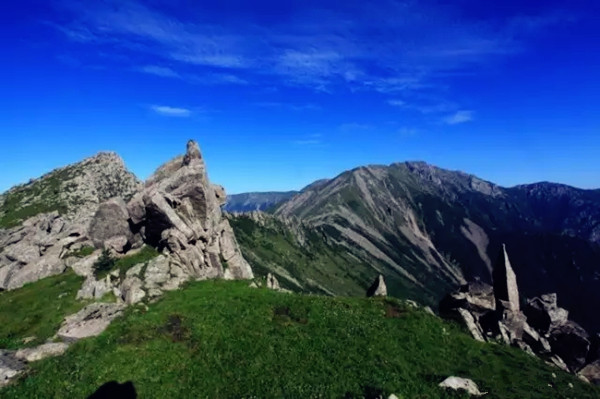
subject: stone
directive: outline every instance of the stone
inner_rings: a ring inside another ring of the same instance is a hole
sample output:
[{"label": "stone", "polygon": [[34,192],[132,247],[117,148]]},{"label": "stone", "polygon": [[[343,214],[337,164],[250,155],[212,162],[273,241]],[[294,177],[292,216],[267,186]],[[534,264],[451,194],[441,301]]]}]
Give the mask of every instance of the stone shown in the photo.
[{"label": "stone", "polygon": [[485,342],[485,339],[483,335],[483,332],[479,326],[470,312],[465,309],[460,308],[456,310],[460,316],[462,321],[469,331],[475,340],[482,342]]},{"label": "stone", "polygon": [[89,337],[96,336],[102,333],[115,318],[121,315],[122,310],[126,306],[122,304],[106,303],[92,303],[73,315],[66,317],[59,330],[57,336],[66,342],[70,342]]},{"label": "stone", "polygon": [[269,289],[278,291],[281,290],[280,284],[279,283],[277,279],[272,273],[268,273],[266,280],[266,287]]},{"label": "stone", "polygon": [[568,373],[570,372],[569,368],[565,362],[558,356],[556,355],[552,355],[549,359],[549,364],[554,366]]},{"label": "stone", "polygon": [[564,323],[568,320],[569,311],[558,307],[557,302],[557,295],[554,293],[551,294],[547,294],[540,297],[536,297],[528,301],[523,311],[527,318],[530,325],[541,332],[546,333],[552,328]]},{"label": "stone", "polygon": [[202,159],[199,147],[197,143],[193,140],[189,140],[187,143],[186,149],[186,153],[183,159],[183,165],[190,165],[191,162],[196,159],[198,160]]},{"label": "stone", "polygon": [[143,300],[147,293],[142,289],[143,283],[138,277],[131,277],[127,277],[123,282],[120,287],[121,297],[124,302],[128,305],[135,304]]},{"label": "stone", "polygon": [[600,360],[597,360],[589,364],[579,371],[578,375],[583,377],[587,379],[591,384],[598,385],[600,386]]},{"label": "stone", "polygon": [[447,389],[451,389],[457,391],[462,390],[466,391],[469,395],[474,396],[482,396],[487,393],[482,393],[476,383],[469,379],[458,377],[451,376],[453,377],[449,377],[439,384],[439,387]]},{"label": "stone", "polygon": [[122,235],[120,236],[116,236],[108,239],[104,241],[103,247],[114,253],[121,254],[127,252],[129,241],[126,235]]},{"label": "stone", "polygon": [[17,377],[24,372],[26,366],[24,362],[16,358],[14,351],[0,350],[0,387],[8,385],[13,379]]},{"label": "stone", "polygon": [[526,318],[521,312],[517,311],[516,312],[509,310],[504,307],[505,305],[500,306],[506,310],[496,313],[499,315],[499,322],[505,329],[508,335],[509,342],[506,344],[512,344],[523,339],[523,333],[525,326],[526,322]]},{"label": "stone", "polygon": [[58,343],[48,343],[32,348],[21,349],[16,352],[15,357],[20,360],[28,362],[33,362],[41,360],[50,357],[54,357],[59,356],[65,353],[69,346],[69,345],[65,343],[60,342]]},{"label": "stone", "polygon": [[520,308],[519,297],[519,293],[517,284],[516,275],[510,263],[506,249],[506,247],[503,243],[501,252],[497,260],[492,273],[493,281],[493,286],[497,310],[503,306],[507,309],[513,312],[519,312]]},{"label": "stone", "polygon": [[210,184],[206,172],[204,161],[196,142],[189,140],[185,156],[173,159],[162,166],[149,178],[143,191],[135,195],[127,206],[133,228],[148,244],[157,248],[162,252],[162,256],[150,262],[143,279],[146,288],[154,291],[175,289],[189,279],[200,280],[219,277],[229,279],[253,279],[252,269],[242,255],[229,222],[223,215],[221,209],[226,196],[222,187]]},{"label": "stone", "polygon": [[551,351],[551,347],[547,339],[541,335],[526,322],[524,324],[522,339],[536,354],[545,355],[549,354]]},{"label": "stone", "polygon": [[379,275],[367,291],[367,297],[383,297],[387,296],[387,288],[384,279],[383,275]]},{"label": "stone", "polygon": [[94,265],[101,255],[101,253],[97,252],[76,262],[76,263],[72,264],[71,268],[77,275],[85,277],[93,276],[94,272]]},{"label": "stone", "polygon": [[76,299],[99,299],[103,297],[108,292],[112,291],[112,285],[109,279],[97,280],[91,275],[86,278],[80,290],[78,291]]},{"label": "stone", "polygon": [[550,330],[550,336],[549,340],[553,353],[559,356],[567,365],[571,371],[575,372],[581,369],[585,364],[590,347],[590,338],[588,334],[583,328],[573,321],[569,321]]},{"label": "stone", "polygon": [[129,213],[125,201],[121,198],[117,197],[109,200],[101,204],[92,219],[89,228],[89,236],[96,248],[100,248],[104,247],[106,241],[118,237],[124,237],[128,239],[132,237],[132,233],[129,226]]},{"label": "stone", "polygon": [[456,308],[462,308],[467,310],[473,314],[477,319],[487,313],[496,310],[493,287],[491,285],[478,281],[462,285],[458,290],[447,295],[440,303],[439,307],[441,313],[446,314],[453,312]]}]

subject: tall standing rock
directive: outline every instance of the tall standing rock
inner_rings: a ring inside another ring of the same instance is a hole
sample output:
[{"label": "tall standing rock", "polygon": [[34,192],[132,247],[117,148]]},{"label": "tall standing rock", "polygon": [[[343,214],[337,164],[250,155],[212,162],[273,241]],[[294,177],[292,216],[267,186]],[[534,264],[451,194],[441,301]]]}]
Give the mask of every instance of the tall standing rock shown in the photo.
[{"label": "tall standing rock", "polygon": [[158,261],[151,263],[146,270],[145,280],[154,282],[153,288],[174,289],[187,279],[204,279],[220,277],[231,279],[253,278],[252,270],[243,257],[228,221],[223,217],[221,209],[226,197],[223,187],[210,184],[206,172],[206,168],[197,143],[191,140],[187,144],[186,154],[182,157],[178,157],[159,168],[155,174],[146,182],[146,187],[134,196],[128,205],[128,212],[134,230],[138,232],[145,242],[160,249],[164,256]]},{"label": "tall standing rock", "polygon": [[506,309],[515,312],[520,312],[519,297],[519,293],[515,273],[510,263],[506,250],[506,246],[503,244],[501,252],[492,272],[494,292],[496,303],[496,309]]},{"label": "tall standing rock", "polygon": [[383,297],[387,296],[387,287],[385,283],[384,277],[381,275],[379,275],[367,291],[367,297]]}]

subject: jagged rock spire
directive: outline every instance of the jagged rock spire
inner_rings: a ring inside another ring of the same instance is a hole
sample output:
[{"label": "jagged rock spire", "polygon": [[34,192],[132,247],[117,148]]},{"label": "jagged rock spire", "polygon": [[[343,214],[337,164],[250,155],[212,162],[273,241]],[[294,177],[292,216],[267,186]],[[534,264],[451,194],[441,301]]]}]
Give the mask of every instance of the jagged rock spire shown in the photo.
[{"label": "jagged rock spire", "polygon": [[367,292],[367,296],[370,297],[383,296],[383,297],[387,296],[387,288],[384,279],[383,275],[379,275],[375,280]]},{"label": "jagged rock spire", "polygon": [[197,142],[193,140],[189,140],[187,143],[186,153],[183,160],[183,165],[186,166],[190,164],[194,159],[202,159],[201,153]]},{"label": "jagged rock spire", "polygon": [[519,298],[519,293],[515,273],[511,266],[507,253],[505,244],[503,244],[501,253],[500,253],[495,265],[492,273],[495,299],[497,309],[506,309],[517,313],[520,309]]}]

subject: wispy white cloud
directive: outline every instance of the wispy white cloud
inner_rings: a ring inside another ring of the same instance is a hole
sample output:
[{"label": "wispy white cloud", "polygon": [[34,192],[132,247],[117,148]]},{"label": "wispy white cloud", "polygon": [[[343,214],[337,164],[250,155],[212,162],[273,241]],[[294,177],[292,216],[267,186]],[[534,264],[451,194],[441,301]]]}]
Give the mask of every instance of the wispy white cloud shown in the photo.
[{"label": "wispy white cloud", "polygon": [[340,125],[339,128],[340,131],[345,132],[362,131],[374,129],[372,125],[361,123],[351,122],[349,123],[345,123]]},{"label": "wispy white cloud", "polygon": [[469,122],[473,120],[474,116],[474,112],[469,110],[460,110],[449,116],[443,119],[444,124],[453,125]]},{"label": "wispy white cloud", "polygon": [[183,77],[171,68],[153,65],[147,65],[139,68],[138,70],[141,72],[162,77],[171,78],[181,79]]},{"label": "wispy white cloud", "polygon": [[[181,64],[189,68],[198,68],[194,75],[208,84],[242,84],[247,81],[274,84],[298,85],[324,91],[330,91],[341,85],[357,90],[370,90],[392,94],[436,89],[440,84],[433,77],[480,66],[489,60],[522,51],[524,38],[565,20],[560,14],[510,18],[493,22],[470,19],[462,15],[459,8],[430,2],[401,2],[382,0],[376,8],[367,2],[330,5],[326,2],[318,8],[298,8],[283,22],[260,23],[250,14],[237,19],[235,23],[214,23],[218,18],[191,16],[184,19],[168,13],[138,0],[109,0],[91,3],[83,0],[62,0],[61,4],[70,12],[70,24],[54,24],[72,41],[94,44],[110,43],[113,48],[159,58],[165,62]],[[151,68],[142,72],[173,78],[181,76],[187,81],[194,81],[170,68]]]},{"label": "wispy white cloud", "polygon": [[293,145],[302,146],[310,146],[321,145],[323,141],[322,140],[322,135],[318,133],[314,134],[311,134],[299,139],[293,140],[292,143]]},{"label": "wispy white cloud", "polygon": [[160,115],[172,117],[190,117],[192,114],[192,110],[185,108],[174,107],[162,105],[153,105],[149,107],[151,110]]}]

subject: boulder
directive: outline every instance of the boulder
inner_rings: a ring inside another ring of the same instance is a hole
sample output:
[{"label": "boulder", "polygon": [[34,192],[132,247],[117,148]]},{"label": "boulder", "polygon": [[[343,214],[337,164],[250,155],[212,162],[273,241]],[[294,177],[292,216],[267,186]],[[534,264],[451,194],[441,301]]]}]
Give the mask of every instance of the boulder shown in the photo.
[{"label": "boulder", "polygon": [[557,295],[554,293],[548,294],[536,297],[528,301],[523,311],[527,318],[530,325],[539,331],[546,333],[552,328],[564,323],[568,320],[568,311],[557,306]]},{"label": "boulder", "polygon": [[476,383],[469,379],[458,377],[451,376],[453,377],[449,377],[439,384],[439,387],[447,389],[451,389],[457,391],[462,390],[466,391],[469,395],[474,396],[482,396],[487,393],[482,393]]},{"label": "boulder", "polygon": [[477,318],[487,313],[496,309],[493,288],[491,285],[478,281],[463,285],[456,291],[447,295],[440,303],[439,307],[441,313],[446,314],[451,313],[456,309],[461,308],[467,310]]},{"label": "boulder", "polygon": [[14,351],[0,350],[0,387],[5,386],[11,382],[11,380],[17,377],[24,371],[26,366],[24,362],[16,358]]},{"label": "boulder", "polygon": [[70,342],[89,337],[96,336],[103,332],[113,320],[120,315],[125,306],[123,304],[105,303],[92,303],[73,315],[66,317],[57,334],[57,336],[66,342]]},{"label": "boulder", "polygon": [[96,280],[93,274],[87,277],[79,291],[78,291],[76,299],[99,299],[103,297],[106,293],[110,292],[113,288],[109,278],[104,279],[100,280]]},{"label": "boulder", "polygon": [[129,224],[129,213],[125,201],[121,198],[115,197],[101,204],[95,214],[90,223],[89,230],[89,237],[93,242],[95,247],[102,248],[108,240],[118,237],[124,237],[128,240],[133,237]]},{"label": "boulder", "polygon": [[65,353],[69,346],[69,345],[65,343],[60,342],[58,343],[48,343],[32,348],[21,349],[16,352],[15,357],[20,360],[28,362],[33,362],[41,360],[46,358],[51,357],[59,356]]},{"label": "boulder", "polygon": [[596,360],[596,361],[589,364],[582,369],[578,374],[586,379],[591,383],[600,386],[600,360]]},{"label": "boulder", "polygon": [[549,340],[553,353],[559,356],[566,363],[570,370],[575,372],[582,368],[585,364],[590,347],[590,337],[584,329],[576,323],[571,320],[561,325],[557,326],[550,331],[550,338]]},{"label": "boulder", "polygon": [[128,237],[124,235],[116,236],[104,241],[103,247],[114,253],[121,254],[127,252],[129,241]]},{"label": "boulder", "polygon": [[272,273],[268,273],[266,280],[266,287],[269,289],[275,290],[277,291],[281,289],[280,285],[277,279]]},{"label": "boulder", "polygon": [[482,342],[485,342],[485,340],[482,329],[476,322],[473,316],[470,312],[465,309],[460,308],[456,312],[461,316],[462,321],[469,331],[475,340]]},{"label": "boulder", "polygon": [[519,312],[520,308],[519,299],[519,294],[515,272],[513,270],[508,257],[505,245],[503,243],[501,252],[494,266],[492,275],[493,279],[493,288],[496,301],[496,309],[500,309],[503,305],[504,308],[513,312]]},{"label": "boulder", "polygon": [[128,305],[136,304],[142,300],[146,296],[146,292],[142,289],[143,283],[138,277],[131,276],[133,277],[127,277],[123,282],[120,287],[121,297],[124,302]]},{"label": "boulder", "polygon": [[367,297],[383,297],[387,296],[387,289],[383,275],[379,275],[367,291]]}]

